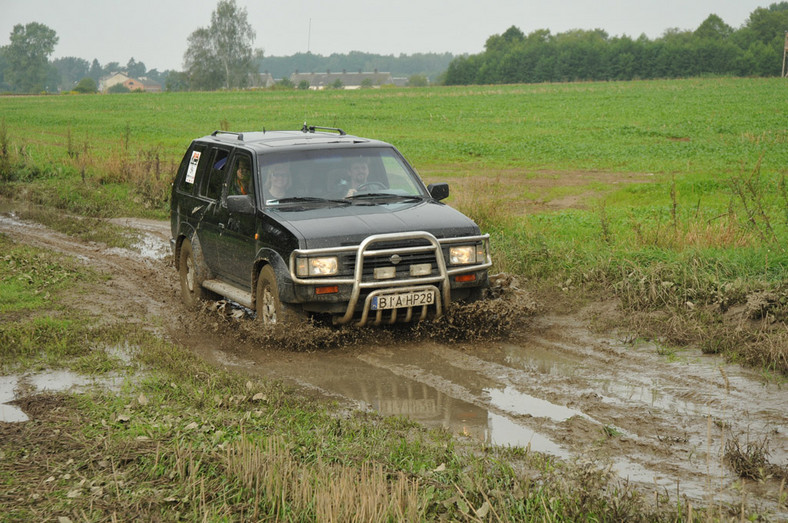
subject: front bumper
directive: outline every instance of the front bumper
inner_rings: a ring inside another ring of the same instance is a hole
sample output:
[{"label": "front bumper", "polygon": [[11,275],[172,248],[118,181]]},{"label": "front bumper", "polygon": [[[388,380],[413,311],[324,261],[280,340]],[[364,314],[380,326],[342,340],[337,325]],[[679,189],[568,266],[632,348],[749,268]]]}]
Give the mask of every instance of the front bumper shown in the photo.
[{"label": "front bumper", "polygon": [[[382,234],[369,236],[357,246],[294,250],[289,259],[289,273],[295,286],[336,286],[350,290],[345,311],[335,316],[335,323],[346,324],[356,319],[356,324],[362,326],[371,321],[375,324],[426,319],[431,308],[437,318],[451,302],[451,278],[460,275],[486,271],[492,264],[489,252],[489,235],[469,236],[441,239],[424,230],[415,232]],[[352,274],[334,277],[322,277],[300,278],[296,272],[297,258],[314,256],[335,256],[352,264]],[[373,298],[385,295],[413,293],[432,289],[435,294],[435,301],[430,305],[406,306],[384,310],[372,310]],[[411,259],[423,263],[428,260],[435,267],[428,275],[413,277],[401,272],[393,279],[374,280],[372,266],[378,267],[389,264],[397,267],[407,265]],[[479,245],[484,249],[483,261],[472,264],[447,267],[445,252],[453,245]]]}]

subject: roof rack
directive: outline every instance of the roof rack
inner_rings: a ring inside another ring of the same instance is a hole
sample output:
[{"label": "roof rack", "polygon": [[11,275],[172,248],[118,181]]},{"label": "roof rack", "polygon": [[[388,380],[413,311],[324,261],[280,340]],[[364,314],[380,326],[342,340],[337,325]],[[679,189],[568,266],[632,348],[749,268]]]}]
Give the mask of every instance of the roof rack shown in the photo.
[{"label": "roof rack", "polygon": [[318,126],[308,126],[305,122],[302,128],[302,133],[314,133],[316,130],[337,132],[340,136],[345,136],[347,133],[343,130],[339,128],[326,127]]},{"label": "roof rack", "polygon": [[243,135],[243,133],[232,132],[228,131],[218,130],[216,130],[211,133],[211,136],[216,136],[220,134],[226,134],[235,135],[239,141],[243,141],[244,140]]}]

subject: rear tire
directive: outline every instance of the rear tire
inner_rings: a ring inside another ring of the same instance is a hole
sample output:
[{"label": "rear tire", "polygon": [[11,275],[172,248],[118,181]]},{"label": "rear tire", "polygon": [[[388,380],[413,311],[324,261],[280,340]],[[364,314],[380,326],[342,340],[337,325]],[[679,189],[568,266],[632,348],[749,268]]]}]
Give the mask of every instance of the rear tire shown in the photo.
[{"label": "rear tire", "polygon": [[179,261],[179,272],[181,287],[181,297],[184,304],[188,307],[194,309],[198,307],[201,301],[207,299],[207,292],[202,286],[202,282],[204,278],[200,276],[200,272],[195,259],[191,242],[186,238],[181,245]]}]

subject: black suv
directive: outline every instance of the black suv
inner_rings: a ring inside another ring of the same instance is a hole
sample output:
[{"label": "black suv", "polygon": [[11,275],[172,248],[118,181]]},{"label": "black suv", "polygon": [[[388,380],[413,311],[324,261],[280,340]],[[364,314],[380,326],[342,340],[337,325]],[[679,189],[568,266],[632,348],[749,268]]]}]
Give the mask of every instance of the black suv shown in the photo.
[{"label": "black suv", "polygon": [[447,183],[425,185],[396,148],[385,142],[348,135],[341,129],[304,126],[302,130],[237,133],[218,131],[193,141],[184,156],[173,185],[171,204],[171,244],[180,276],[183,300],[190,307],[214,293],[254,310],[265,324],[296,321],[315,315],[332,318],[334,324],[373,324],[415,321],[440,315],[452,301],[477,299],[488,282],[487,271],[491,264],[488,235],[481,235],[476,223],[440,201],[449,195]]}]

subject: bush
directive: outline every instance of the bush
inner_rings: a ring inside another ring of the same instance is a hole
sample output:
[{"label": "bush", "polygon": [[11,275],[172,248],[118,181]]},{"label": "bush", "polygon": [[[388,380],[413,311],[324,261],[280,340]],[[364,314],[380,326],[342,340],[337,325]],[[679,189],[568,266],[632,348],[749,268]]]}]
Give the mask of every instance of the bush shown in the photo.
[{"label": "bush", "polygon": [[97,85],[95,79],[88,77],[84,77],[86,78],[81,79],[77,85],[73,90],[75,92],[85,94],[97,93]]},{"label": "bush", "polygon": [[113,94],[122,93],[129,93],[131,92],[129,88],[122,84],[116,84],[107,89],[107,93]]}]

